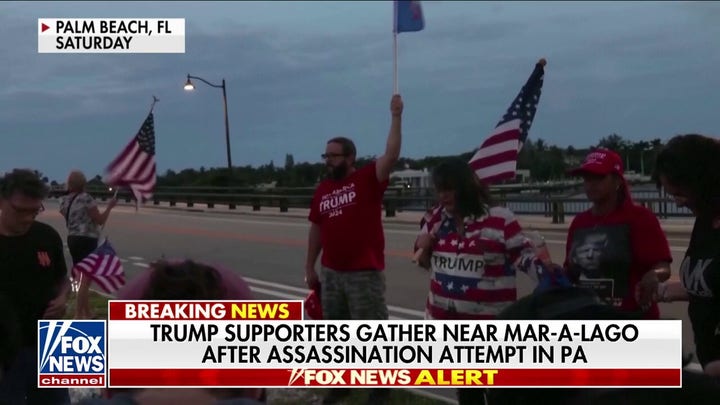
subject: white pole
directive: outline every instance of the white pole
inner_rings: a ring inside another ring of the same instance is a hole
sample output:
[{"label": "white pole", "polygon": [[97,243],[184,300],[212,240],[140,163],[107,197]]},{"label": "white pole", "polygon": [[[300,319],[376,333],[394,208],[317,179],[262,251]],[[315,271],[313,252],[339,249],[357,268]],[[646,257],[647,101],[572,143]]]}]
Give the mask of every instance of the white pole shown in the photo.
[{"label": "white pole", "polygon": [[[119,187],[118,186],[115,190],[115,192],[112,198],[115,199],[117,196],[119,191]],[[101,227],[100,232],[102,233],[107,222],[107,220]]]},{"label": "white pole", "polygon": [[393,2],[394,4],[394,8],[393,31],[393,40],[394,62],[394,73],[393,77],[394,89],[394,94],[399,94],[398,75],[398,56],[397,33],[397,26],[398,6],[398,2],[397,0]]}]

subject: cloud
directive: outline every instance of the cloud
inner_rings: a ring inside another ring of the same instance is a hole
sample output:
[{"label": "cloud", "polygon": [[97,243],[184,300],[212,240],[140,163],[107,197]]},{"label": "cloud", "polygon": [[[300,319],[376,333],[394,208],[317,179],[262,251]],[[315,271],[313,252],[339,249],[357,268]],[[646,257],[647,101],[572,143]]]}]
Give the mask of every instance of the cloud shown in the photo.
[{"label": "cloud", "polygon": [[[382,154],[389,124],[389,101],[392,90],[393,51],[387,2],[297,3],[240,2],[236,3],[65,3],[0,4],[1,51],[11,63],[0,65],[6,84],[0,91],[4,134],[11,138],[0,152],[4,164],[38,164],[44,171],[65,175],[70,166],[87,167],[87,172],[98,173],[140,127],[154,94],[162,100],[156,106],[159,169],[225,165],[225,152],[222,92],[198,82],[192,94],[181,89],[188,73],[217,84],[226,79],[233,162],[238,165],[282,162],[286,153],[293,153],[296,162],[317,160],[327,138],[340,134],[354,137],[361,155]],[[403,156],[417,157],[465,152],[479,144],[495,125],[541,56],[548,59],[545,87],[530,137],[544,137],[549,143],[588,145],[613,131],[629,137],[660,136],[689,128],[716,131],[713,106],[720,104],[716,90],[720,82],[714,71],[720,60],[716,44],[720,28],[707,18],[719,9],[683,3],[558,3],[422,2],[427,28],[419,33],[400,33],[398,69],[400,89],[405,101]],[[136,16],[186,17],[186,53],[177,55],[37,55],[36,17]]]}]

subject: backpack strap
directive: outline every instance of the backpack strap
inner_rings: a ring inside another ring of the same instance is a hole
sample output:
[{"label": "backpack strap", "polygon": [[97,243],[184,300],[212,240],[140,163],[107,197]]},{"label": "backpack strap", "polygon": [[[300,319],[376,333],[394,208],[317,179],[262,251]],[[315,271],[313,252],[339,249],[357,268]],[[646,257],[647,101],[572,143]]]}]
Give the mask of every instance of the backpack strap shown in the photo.
[{"label": "backpack strap", "polygon": [[74,201],[81,193],[82,192],[79,192],[75,194],[70,201],[67,208],[65,217],[66,221],[66,227],[69,227],[69,222],[70,212],[72,205]]}]

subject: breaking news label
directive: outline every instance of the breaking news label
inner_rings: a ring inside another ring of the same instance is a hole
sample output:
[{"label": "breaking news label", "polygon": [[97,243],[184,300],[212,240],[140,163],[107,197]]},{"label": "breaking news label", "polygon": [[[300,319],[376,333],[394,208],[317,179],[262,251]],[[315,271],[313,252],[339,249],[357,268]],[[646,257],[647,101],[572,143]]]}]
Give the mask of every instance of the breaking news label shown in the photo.
[{"label": "breaking news label", "polygon": [[156,19],[134,18],[101,18],[91,19],[79,18],[73,19],[39,18],[38,23],[38,53],[185,53],[185,19],[181,18]]},{"label": "breaking news label", "polygon": [[108,385],[112,388],[147,387],[451,387],[469,386],[506,387],[681,387],[682,353],[682,325],[680,320],[629,321],[439,321],[423,320],[303,321],[303,301],[203,301],[183,302],[109,301],[108,340]]}]

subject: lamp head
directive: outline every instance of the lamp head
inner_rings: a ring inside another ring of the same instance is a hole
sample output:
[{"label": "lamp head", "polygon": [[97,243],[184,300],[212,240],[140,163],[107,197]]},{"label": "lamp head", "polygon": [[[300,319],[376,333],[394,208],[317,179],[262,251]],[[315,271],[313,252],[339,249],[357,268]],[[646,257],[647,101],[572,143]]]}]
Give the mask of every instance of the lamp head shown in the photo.
[{"label": "lamp head", "polygon": [[187,80],[184,86],[184,89],[188,91],[191,91],[195,89],[195,88],[192,82],[191,81],[189,75],[187,79]]}]

